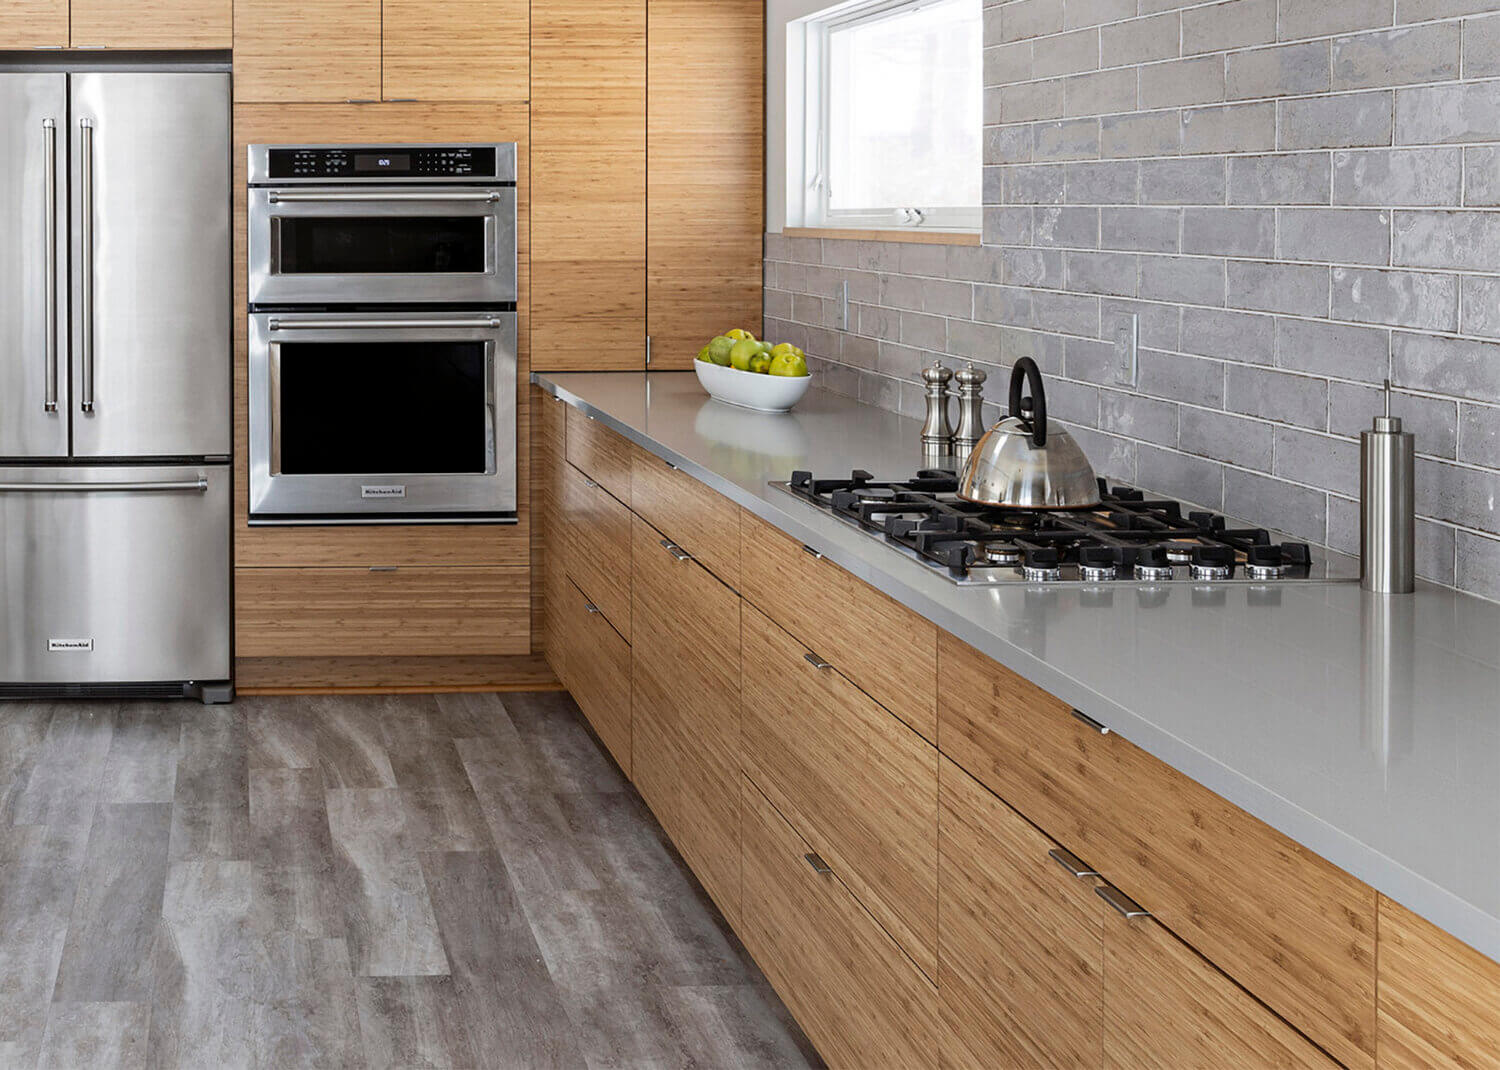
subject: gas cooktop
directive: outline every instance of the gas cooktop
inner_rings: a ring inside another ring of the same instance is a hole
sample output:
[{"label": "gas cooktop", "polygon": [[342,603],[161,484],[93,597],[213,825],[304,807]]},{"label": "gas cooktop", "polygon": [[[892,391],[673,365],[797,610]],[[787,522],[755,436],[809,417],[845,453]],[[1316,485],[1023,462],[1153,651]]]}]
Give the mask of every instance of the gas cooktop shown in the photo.
[{"label": "gas cooktop", "polygon": [[1223,516],[1100,479],[1101,504],[1091,509],[1063,511],[1012,509],[971,504],[958,498],[956,473],[932,468],[904,481],[878,481],[860,469],[843,479],[817,479],[808,471],[795,471],[790,481],[770,484],[827,511],[939,571],[957,585],[990,585],[1008,583],[1250,583],[1345,580],[1352,577],[1335,573],[1326,554],[1315,555],[1307,543],[1280,541],[1267,529],[1234,526]]}]

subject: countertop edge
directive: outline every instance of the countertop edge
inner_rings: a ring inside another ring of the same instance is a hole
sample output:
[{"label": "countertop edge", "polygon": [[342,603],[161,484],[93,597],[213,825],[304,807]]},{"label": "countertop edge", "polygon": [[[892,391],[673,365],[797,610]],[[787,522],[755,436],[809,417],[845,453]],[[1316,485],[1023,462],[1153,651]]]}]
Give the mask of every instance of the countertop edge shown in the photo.
[{"label": "countertop edge", "polygon": [[806,517],[779,510],[772,501],[749,493],[737,483],[679,453],[597,407],[540,372],[532,372],[531,381],[543,391],[572,406],[803,543],[817,547],[827,559],[1063,701],[1083,711],[1124,738],[1370,886],[1495,961],[1500,963],[1500,920],[1164,731],[1148,721],[904,583],[900,572],[921,567],[890,550],[890,570],[836,547],[824,547],[817,526],[803,522],[809,518],[833,525],[837,521],[815,515]]}]

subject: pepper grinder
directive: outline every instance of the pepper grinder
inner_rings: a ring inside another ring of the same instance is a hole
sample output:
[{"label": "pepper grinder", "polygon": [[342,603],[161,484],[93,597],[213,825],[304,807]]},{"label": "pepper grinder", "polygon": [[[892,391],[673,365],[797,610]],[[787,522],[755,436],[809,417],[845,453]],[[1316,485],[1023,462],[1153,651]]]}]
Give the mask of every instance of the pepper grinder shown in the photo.
[{"label": "pepper grinder", "polygon": [[1361,433],[1361,588],[1376,593],[1410,593],[1414,591],[1414,434],[1402,431],[1402,419],[1391,415],[1391,381],[1385,380],[1385,414],[1374,418],[1372,429]]},{"label": "pepper grinder", "polygon": [[926,386],[926,420],[922,429],[921,438],[924,460],[931,467],[936,467],[940,459],[951,455],[953,448],[953,428],[949,418],[948,383],[953,379],[953,372],[934,359],[933,364],[921,373]]},{"label": "pepper grinder", "polygon": [[982,387],[987,378],[986,373],[969,362],[955,377],[958,387],[959,423],[954,435],[953,450],[957,464],[963,465],[985,431],[982,410],[983,398]]}]

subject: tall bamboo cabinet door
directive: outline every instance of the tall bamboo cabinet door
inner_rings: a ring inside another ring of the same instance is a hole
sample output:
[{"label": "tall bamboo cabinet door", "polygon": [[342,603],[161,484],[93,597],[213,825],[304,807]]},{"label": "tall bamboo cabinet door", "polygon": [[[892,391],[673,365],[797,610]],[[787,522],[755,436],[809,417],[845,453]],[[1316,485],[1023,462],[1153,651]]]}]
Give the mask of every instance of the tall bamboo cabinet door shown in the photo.
[{"label": "tall bamboo cabinet door", "polygon": [[1378,1066],[1383,1070],[1447,1067],[1457,1068],[1500,1067],[1500,965],[1401,906],[1382,896],[1379,905],[1379,1001]]},{"label": "tall bamboo cabinet door", "polygon": [[1105,994],[1104,1065],[1111,1070],[1140,1070],[1147,1067],[1177,1070],[1210,1070],[1227,1067],[1335,1069],[1340,1065],[1141,910],[1139,906],[1110,887],[1105,890],[1115,895],[1104,929],[1104,978]]},{"label": "tall bamboo cabinet door", "polygon": [[[676,771],[671,819],[663,822],[690,866],[732,924],[738,920],[740,874],[739,749],[740,719],[740,596],[637,516],[632,541],[632,591],[633,677],[650,712],[646,732],[658,731],[665,737],[666,755]],[[647,753],[641,753],[636,776],[652,759]],[[641,788],[649,803],[652,792]]]},{"label": "tall bamboo cabinet door", "polygon": [[535,0],[531,7],[531,288],[532,368],[539,369],[639,370],[645,367],[646,261],[646,0]]},{"label": "tall bamboo cabinet door", "polygon": [[763,76],[764,6],[761,0],[648,0],[648,248],[647,331],[652,340],[652,369],[688,368],[708,339],[737,325],[759,333],[762,312],[764,205],[763,176]]},{"label": "tall bamboo cabinet door", "polygon": [[0,49],[65,48],[69,46],[69,0],[6,0],[0,7]]},{"label": "tall bamboo cabinet door", "polygon": [[375,101],[381,97],[381,0],[234,0],[233,44],[235,72],[235,97],[237,102],[320,102]]},{"label": "tall bamboo cabinet door", "polygon": [[941,823],[939,986],[944,1029],[943,1066],[978,1070],[1003,1066],[1091,1068],[1101,1066],[1103,1034],[1103,930],[1105,906],[1094,893],[1095,883],[1087,869],[952,762],[942,758],[940,771]]},{"label": "tall bamboo cabinet door", "polygon": [[383,0],[382,86],[385,100],[482,101],[521,102],[529,96],[529,28],[530,6],[527,0]]},{"label": "tall bamboo cabinet door", "polygon": [[228,49],[232,47],[233,0],[71,0],[71,43],[73,47],[150,49]]}]

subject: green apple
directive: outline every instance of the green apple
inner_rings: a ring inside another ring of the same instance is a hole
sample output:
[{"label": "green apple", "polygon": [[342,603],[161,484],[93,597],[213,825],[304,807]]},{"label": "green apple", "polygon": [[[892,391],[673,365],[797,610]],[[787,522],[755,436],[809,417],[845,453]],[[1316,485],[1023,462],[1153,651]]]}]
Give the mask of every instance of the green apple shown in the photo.
[{"label": "green apple", "polygon": [[729,365],[737,370],[748,371],[751,359],[761,353],[760,344],[752,339],[744,339],[734,343],[729,352]]},{"label": "green apple", "polygon": [[783,353],[772,360],[769,367],[769,374],[788,377],[805,377],[810,373],[803,357],[795,353]]}]

